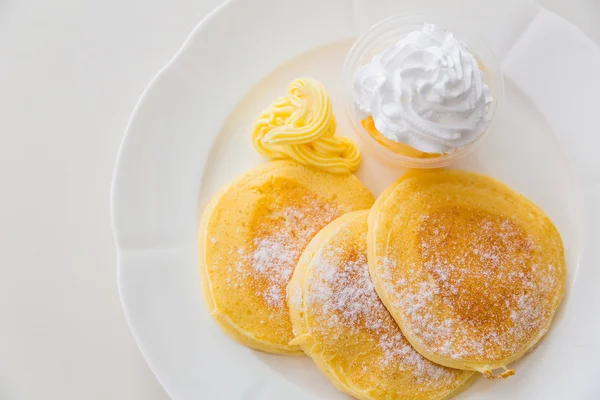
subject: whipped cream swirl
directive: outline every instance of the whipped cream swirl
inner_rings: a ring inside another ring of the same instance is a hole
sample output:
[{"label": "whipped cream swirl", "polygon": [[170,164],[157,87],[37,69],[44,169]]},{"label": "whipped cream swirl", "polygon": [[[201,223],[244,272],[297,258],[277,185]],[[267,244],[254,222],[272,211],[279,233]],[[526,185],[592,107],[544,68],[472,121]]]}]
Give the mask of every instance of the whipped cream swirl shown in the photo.
[{"label": "whipped cream swirl", "polygon": [[488,111],[492,98],[489,87],[475,57],[469,52],[466,44],[456,39],[453,34],[433,24],[425,24],[420,31],[415,31],[375,56],[370,63],[360,68],[355,76],[353,88],[356,104],[364,112],[372,115],[376,129],[392,141],[405,143],[422,152],[437,153],[449,153],[474,141],[483,133],[490,121]]}]

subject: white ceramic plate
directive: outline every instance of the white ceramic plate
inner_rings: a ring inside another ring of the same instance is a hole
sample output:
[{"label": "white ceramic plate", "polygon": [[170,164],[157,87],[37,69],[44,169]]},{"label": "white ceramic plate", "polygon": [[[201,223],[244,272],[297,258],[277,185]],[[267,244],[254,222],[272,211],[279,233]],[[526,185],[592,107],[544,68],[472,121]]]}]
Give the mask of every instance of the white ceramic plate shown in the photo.
[{"label": "white ceramic plate", "polygon": [[[506,83],[505,105],[496,130],[482,146],[459,166],[501,179],[539,204],[555,222],[564,238],[568,264],[568,291],[549,334],[534,352],[516,364],[517,375],[499,383],[481,379],[460,398],[477,399],[593,399],[599,398],[600,308],[600,210],[600,132],[598,125],[600,86],[600,50],[574,27],[534,3],[466,1],[332,0],[325,1],[237,0],[228,2],[199,24],[174,58],[149,85],[135,109],[123,141],[113,182],[112,215],[118,250],[118,280],[123,307],[140,349],[162,385],[174,399],[277,400],[281,399],[344,399],[306,358],[289,358],[264,354],[242,347],[226,336],[208,315],[200,294],[196,239],[199,217],[206,202],[217,189],[247,169],[263,161],[252,148],[250,138],[252,120],[266,104],[284,92],[288,82],[299,75],[319,78],[331,92],[340,122],[339,132],[350,133],[341,109],[339,76],[343,59],[354,38],[373,23],[393,13],[454,14],[480,33],[501,59]],[[366,156],[358,176],[377,194],[402,172],[384,168]]]}]

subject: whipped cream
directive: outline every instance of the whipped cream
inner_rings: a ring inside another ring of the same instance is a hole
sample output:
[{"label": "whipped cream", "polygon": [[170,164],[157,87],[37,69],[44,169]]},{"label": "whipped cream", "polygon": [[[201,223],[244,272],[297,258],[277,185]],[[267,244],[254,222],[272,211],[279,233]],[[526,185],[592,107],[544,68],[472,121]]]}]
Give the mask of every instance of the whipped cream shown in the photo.
[{"label": "whipped cream", "polygon": [[432,153],[449,153],[474,141],[483,133],[490,121],[488,111],[492,98],[489,87],[475,57],[469,52],[466,44],[456,39],[453,34],[434,24],[425,24],[420,31],[415,31],[375,56],[370,63],[361,67],[355,75],[353,87],[355,101],[360,110],[372,115],[377,131],[389,139],[407,144],[420,151]]}]

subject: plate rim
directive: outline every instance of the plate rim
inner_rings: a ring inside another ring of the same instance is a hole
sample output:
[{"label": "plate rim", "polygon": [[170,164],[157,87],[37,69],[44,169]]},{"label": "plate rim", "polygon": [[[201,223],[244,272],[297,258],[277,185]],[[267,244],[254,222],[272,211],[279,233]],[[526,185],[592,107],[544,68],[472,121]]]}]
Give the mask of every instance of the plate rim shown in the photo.
[{"label": "plate rim", "polygon": [[116,250],[116,269],[115,269],[119,302],[127,323],[130,332],[146,364],[155,378],[169,397],[173,398],[172,391],[164,381],[162,376],[157,371],[146,349],[136,331],[135,325],[130,314],[124,294],[122,273],[123,265],[121,261],[122,252],[126,250],[120,245],[118,224],[115,213],[117,198],[117,182],[123,161],[126,156],[127,143],[131,138],[131,126],[140,113],[144,103],[161,77],[168,73],[207,25],[217,18],[219,14],[231,6],[236,0],[225,0],[214,8],[194,26],[179,48],[173,55],[154,75],[144,88],[139,96],[126,124],[119,146],[111,180],[109,204],[110,221]]}]

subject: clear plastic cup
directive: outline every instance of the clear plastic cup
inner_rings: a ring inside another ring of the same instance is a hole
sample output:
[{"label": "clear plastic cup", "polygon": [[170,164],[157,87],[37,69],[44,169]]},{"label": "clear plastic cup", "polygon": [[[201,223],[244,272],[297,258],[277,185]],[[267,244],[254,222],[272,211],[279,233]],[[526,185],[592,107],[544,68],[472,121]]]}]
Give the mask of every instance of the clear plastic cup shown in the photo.
[{"label": "clear plastic cup", "polygon": [[[504,84],[499,62],[487,44],[478,36],[456,21],[441,17],[433,17],[421,15],[396,15],[381,21],[373,26],[354,43],[345,61],[342,73],[342,80],[345,111],[350,124],[355,131],[362,147],[382,162],[399,167],[418,168],[438,168],[447,166],[461,159],[474,150],[482,143],[495,127],[496,116],[503,100],[504,94]],[[354,77],[358,69],[371,61],[374,56],[406,36],[413,31],[421,30],[424,23],[433,23],[453,33],[460,40],[466,43],[470,51],[478,61],[494,98],[487,111],[490,121],[485,131],[473,142],[451,153],[427,156],[407,145],[399,144],[399,149],[393,150],[389,146],[382,143],[391,140],[380,137],[378,141],[363,127],[361,122],[370,116],[357,107],[352,90]]]}]

